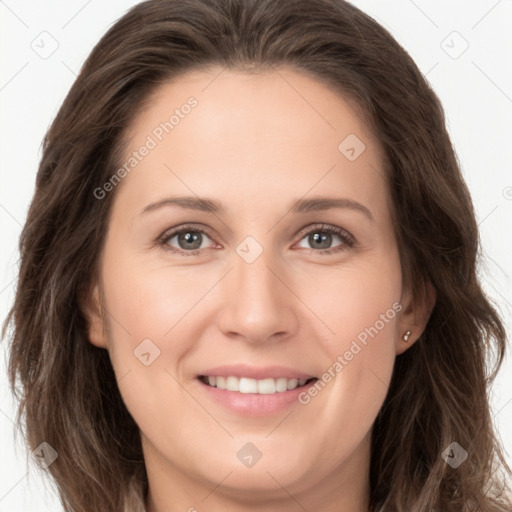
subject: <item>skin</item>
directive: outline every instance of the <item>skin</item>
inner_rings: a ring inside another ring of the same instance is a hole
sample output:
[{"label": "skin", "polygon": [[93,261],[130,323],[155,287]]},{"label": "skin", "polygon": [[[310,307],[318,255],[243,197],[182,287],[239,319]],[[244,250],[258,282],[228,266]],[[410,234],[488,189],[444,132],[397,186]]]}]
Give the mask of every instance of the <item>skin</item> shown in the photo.
[{"label": "skin", "polygon": [[[160,87],[130,129],[127,157],[144,143],[155,128],[193,95],[199,102],[118,185],[101,260],[99,281],[95,285],[88,310],[90,342],[109,351],[124,402],[140,428],[150,486],[146,504],[148,512],[199,511],[294,511],[359,512],[368,510],[371,428],[386,396],[396,356],[409,348],[423,331],[435,298],[432,290],[428,304],[416,304],[403,286],[400,260],[390,214],[389,194],[379,143],[353,107],[331,89],[300,71],[282,68],[251,75],[235,70],[192,71]],[[257,418],[236,414],[211,401],[196,378],[199,370],[224,364],[285,365],[315,376],[322,375],[366,328],[373,325],[396,302],[403,307],[308,404],[295,403],[284,412]],[[373,221],[359,210],[346,208],[287,214],[294,199],[331,195],[356,201],[370,209]],[[216,214],[166,206],[141,214],[145,206],[171,196],[198,196],[222,201],[226,212]],[[203,235],[199,254],[187,255],[186,242],[175,236],[160,245],[156,242],[163,233],[190,222],[212,231]],[[333,249],[332,254],[320,254],[309,234],[330,234],[315,228],[318,223],[341,227],[357,240],[353,248],[335,234],[320,247]],[[367,146],[358,158],[350,162],[337,148],[349,134],[355,134]],[[235,250],[247,236],[252,236],[264,251],[249,265]],[[138,345],[149,337],[161,353],[148,367],[133,355]],[[249,441],[259,449],[263,456],[251,469],[242,464],[236,453]],[[407,329],[413,331],[407,343],[401,339]]]}]

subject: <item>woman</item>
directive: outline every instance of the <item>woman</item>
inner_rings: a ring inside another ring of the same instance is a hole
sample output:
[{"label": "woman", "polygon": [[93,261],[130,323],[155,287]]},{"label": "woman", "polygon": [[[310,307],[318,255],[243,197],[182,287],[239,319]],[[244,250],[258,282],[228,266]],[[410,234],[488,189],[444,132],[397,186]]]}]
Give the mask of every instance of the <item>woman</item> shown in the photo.
[{"label": "woman", "polygon": [[[498,371],[505,352],[505,331],[498,314],[483,294],[476,273],[478,234],[473,207],[446,131],[440,103],[411,59],[385,30],[352,5],[339,0],[251,0],[141,2],[118,21],[94,48],[47,134],[35,193],[20,242],[21,260],[17,296],[8,320],[14,327],[10,359],[11,385],[19,385],[19,417],[25,421],[28,444],[56,480],[64,507],[71,511],[279,510],[376,511],[510,511],[509,489],[496,470],[509,471],[490,419],[487,387]],[[486,368],[485,357],[493,349],[498,354],[492,373]]]}]

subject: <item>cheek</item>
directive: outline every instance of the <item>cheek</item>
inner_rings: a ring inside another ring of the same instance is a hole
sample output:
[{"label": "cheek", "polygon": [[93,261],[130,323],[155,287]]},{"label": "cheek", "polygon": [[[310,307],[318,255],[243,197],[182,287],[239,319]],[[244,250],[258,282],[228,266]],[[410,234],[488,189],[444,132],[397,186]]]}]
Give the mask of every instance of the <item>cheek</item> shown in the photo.
[{"label": "cheek", "polygon": [[[162,397],[175,397],[179,395],[179,385],[173,378],[183,379],[181,362],[193,350],[205,327],[213,322],[206,309],[214,303],[208,300],[208,293],[218,280],[218,271],[201,272],[193,266],[179,268],[163,264],[161,260],[155,263],[149,258],[105,252],[103,277],[106,303],[109,311],[109,322],[111,333],[109,341],[109,352],[112,364],[118,378],[120,390],[124,401],[132,416],[143,422],[158,420],[154,412],[162,410]],[[150,430],[154,427],[150,424],[146,426]]]},{"label": "cheek", "polygon": [[[401,295],[401,270],[398,258],[391,252],[388,258],[378,257],[369,258],[338,268],[329,268],[321,273],[302,281],[301,288],[295,288],[303,301],[329,329],[326,344],[330,353],[334,356],[340,350],[348,349],[352,340],[357,340],[362,344],[378,336],[381,340],[393,338],[395,325],[402,307],[399,302]],[[382,343],[374,349],[378,350]]]},{"label": "cheek", "polygon": [[[348,449],[346,444],[335,444],[341,431],[347,443],[356,445],[371,427],[385,399],[392,374],[395,357],[395,344],[397,333],[397,323],[402,307],[399,301],[401,294],[401,272],[398,258],[377,261],[339,272],[336,279],[325,279],[322,292],[309,293],[308,300],[311,307],[333,331],[322,342],[322,348],[327,356],[320,381],[301,397],[301,403],[306,407],[310,407],[310,417],[316,417],[328,435],[324,440],[335,451]],[[338,457],[343,457],[345,452],[340,452]]]},{"label": "cheek", "polygon": [[[314,418],[314,429],[303,450],[311,460],[302,462],[313,467],[322,467],[325,472],[335,471],[340,462],[348,459],[369,436],[373,425],[387,395],[395,358],[393,343],[394,325],[390,322],[365,344],[355,338],[343,337],[338,338],[338,349],[333,348],[330,352],[330,362],[325,368],[317,383],[308,389],[299,399],[304,409],[303,418]],[[299,428],[297,434],[300,439]]]},{"label": "cheek", "polygon": [[207,274],[191,266],[179,268],[165,265],[161,260],[154,264],[149,257],[147,262],[142,258],[117,258],[115,264],[109,264],[108,258],[105,259],[104,274],[106,300],[112,309],[112,314],[129,333],[133,342],[146,338],[163,341],[171,339],[174,330],[183,320],[187,321],[193,317],[197,319],[197,312],[203,311],[201,299],[217,280],[211,272]]},{"label": "cheek", "polygon": [[[180,387],[175,380],[178,363],[187,353],[192,337],[190,329],[196,318],[193,307],[207,290],[199,283],[190,287],[190,277],[181,276],[173,268],[151,268],[136,258],[124,257],[118,254],[111,258],[106,252],[103,277],[106,303],[109,311],[109,354],[117,379],[123,401],[132,416],[143,431],[157,434],[169,429],[168,420],[169,404],[179,405]],[[188,327],[188,336],[183,334]]]}]

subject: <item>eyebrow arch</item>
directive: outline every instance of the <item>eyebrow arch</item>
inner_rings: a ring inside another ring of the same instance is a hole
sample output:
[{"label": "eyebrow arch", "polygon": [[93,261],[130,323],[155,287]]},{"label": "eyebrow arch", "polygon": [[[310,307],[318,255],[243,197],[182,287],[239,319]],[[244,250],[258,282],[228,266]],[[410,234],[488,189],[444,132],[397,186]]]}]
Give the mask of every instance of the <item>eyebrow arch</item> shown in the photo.
[{"label": "eyebrow arch", "polygon": [[312,211],[323,211],[335,208],[345,208],[360,212],[367,216],[373,223],[375,221],[370,210],[365,206],[357,201],[346,198],[330,197],[314,197],[307,199],[300,199],[293,203],[290,209],[290,213],[304,213]]},{"label": "eyebrow arch", "polygon": [[189,196],[187,197],[174,197],[168,198],[149,204],[142,210],[141,215],[159,208],[166,206],[177,206],[184,209],[201,211],[209,213],[224,213],[225,211],[221,203],[217,201],[209,199]]},{"label": "eyebrow arch", "polygon": [[[372,213],[366,206],[356,201],[347,198],[329,197],[322,196],[305,199],[296,200],[289,208],[289,212],[294,213],[305,213],[313,211],[323,211],[336,208],[345,208],[361,212],[373,222],[374,220]],[[142,210],[141,215],[165,206],[177,206],[184,209],[200,211],[208,213],[220,214],[225,213],[225,209],[221,203],[215,200],[190,196],[185,197],[171,197],[149,204]]]}]

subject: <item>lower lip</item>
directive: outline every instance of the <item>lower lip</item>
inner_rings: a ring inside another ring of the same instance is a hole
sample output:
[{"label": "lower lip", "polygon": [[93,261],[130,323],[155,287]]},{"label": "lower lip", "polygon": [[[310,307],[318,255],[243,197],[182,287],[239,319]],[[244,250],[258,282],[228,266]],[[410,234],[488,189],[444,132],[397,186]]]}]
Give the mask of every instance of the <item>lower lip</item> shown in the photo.
[{"label": "lower lip", "polygon": [[306,385],[290,390],[282,392],[277,392],[273,394],[242,393],[227,390],[223,390],[207,385],[200,380],[196,379],[207,395],[213,400],[236,413],[247,416],[265,416],[284,411],[294,403],[298,402],[298,398],[301,393],[307,390],[310,386],[315,384],[315,380]]}]

